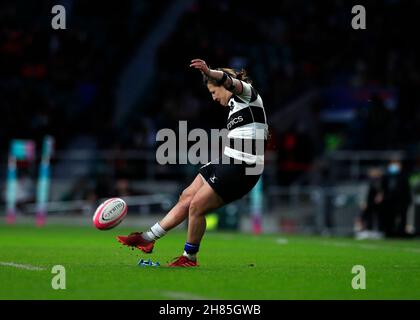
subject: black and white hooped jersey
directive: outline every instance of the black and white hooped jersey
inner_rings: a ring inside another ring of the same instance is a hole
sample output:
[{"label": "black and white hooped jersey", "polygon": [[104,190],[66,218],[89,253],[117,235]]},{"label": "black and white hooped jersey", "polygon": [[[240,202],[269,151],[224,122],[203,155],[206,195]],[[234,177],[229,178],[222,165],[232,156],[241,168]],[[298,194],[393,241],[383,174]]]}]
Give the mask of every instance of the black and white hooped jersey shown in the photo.
[{"label": "black and white hooped jersey", "polygon": [[264,147],[268,134],[268,129],[267,120],[262,99],[253,87],[249,84],[242,81],[243,90],[241,94],[232,96],[228,103],[230,109],[227,124],[229,143],[224,150],[224,155],[253,164],[264,164]]}]

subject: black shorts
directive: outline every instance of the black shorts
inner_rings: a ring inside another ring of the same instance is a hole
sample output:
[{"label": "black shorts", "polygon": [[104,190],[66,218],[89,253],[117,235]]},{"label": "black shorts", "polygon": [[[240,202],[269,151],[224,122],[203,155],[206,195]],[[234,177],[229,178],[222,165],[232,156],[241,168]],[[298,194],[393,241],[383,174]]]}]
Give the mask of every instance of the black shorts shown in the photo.
[{"label": "black shorts", "polygon": [[246,168],[255,168],[255,165],[249,165],[243,162],[241,163],[234,163],[232,158],[229,158],[229,163],[227,164],[222,163],[223,159],[227,158],[225,155],[223,158],[219,158],[218,163],[213,161],[199,168],[199,172],[217,194],[221,197],[225,204],[227,204],[241,198],[251,191],[258,181],[261,175],[262,174],[246,174]]}]

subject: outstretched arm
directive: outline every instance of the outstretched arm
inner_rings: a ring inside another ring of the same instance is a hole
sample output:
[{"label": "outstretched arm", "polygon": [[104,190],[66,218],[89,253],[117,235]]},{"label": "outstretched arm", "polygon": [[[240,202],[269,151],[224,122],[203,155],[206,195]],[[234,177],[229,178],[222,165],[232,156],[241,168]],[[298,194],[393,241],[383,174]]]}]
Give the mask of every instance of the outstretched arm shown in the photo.
[{"label": "outstretched arm", "polygon": [[231,92],[236,95],[240,95],[243,91],[243,86],[241,81],[230,76],[226,74],[222,71],[210,69],[207,65],[205,61],[201,59],[193,59],[191,62],[190,67],[196,68],[208,77],[216,81],[221,82],[221,85]]}]

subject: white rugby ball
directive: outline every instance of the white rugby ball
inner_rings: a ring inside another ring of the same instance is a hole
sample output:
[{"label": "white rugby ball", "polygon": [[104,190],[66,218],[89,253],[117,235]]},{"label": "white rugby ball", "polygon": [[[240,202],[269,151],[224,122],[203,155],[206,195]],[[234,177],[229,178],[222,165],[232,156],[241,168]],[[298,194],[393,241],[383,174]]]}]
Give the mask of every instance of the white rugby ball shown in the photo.
[{"label": "white rugby ball", "polygon": [[111,229],[115,227],[120,224],[127,214],[128,208],[126,204],[123,199],[117,198],[112,198],[105,201],[97,208],[93,217],[93,223],[96,228],[100,230],[106,230]]}]

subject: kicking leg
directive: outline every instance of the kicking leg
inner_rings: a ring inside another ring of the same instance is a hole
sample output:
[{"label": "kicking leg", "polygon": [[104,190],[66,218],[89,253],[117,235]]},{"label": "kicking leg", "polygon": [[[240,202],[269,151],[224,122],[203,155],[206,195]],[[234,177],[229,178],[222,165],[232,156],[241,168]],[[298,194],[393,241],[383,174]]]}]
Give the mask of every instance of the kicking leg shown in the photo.
[{"label": "kicking leg", "polygon": [[184,254],[171,264],[169,266],[196,266],[196,255],[198,251],[201,240],[205,232],[206,226],[205,214],[211,210],[221,207],[224,203],[218,194],[205,182],[195,195],[190,204],[189,211],[188,234],[187,241],[185,245]]},{"label": "kicking leg", "polygon": [[204,234],[206,226],[205,214],[211,210],[217,209],[223,205],[223,201],[217,193],[206,183],[205,183],[196,194],[193,199],[190,205],[189,212],[188,235],[187,242],[193,244],[199,244]]},{"label": "kicking leg", "polygon": [[195,194],[201,187],[204,183],[201,176],[197,174],[197,176],[188,188],[183,191],[177,203],[162,220],[154,225],[146,232],[134,232],[127,236],[117,236],[117,240],[124,245],[132,247],[136,247],[146,253],[152,253],[154,242],[166,234],[166,232],[178,225],[187,218],[190,204]]},{"label": "kicking leg", "polygon": [[202,187],[204,183],[201,175],[197,175],[195,179],[188,188],[185,189],[181,194],[178,202],[159,223],[162,228],[166,231],[168,231],[178,225],[188,217],[188,215],[190,204],[197,191]]}]

